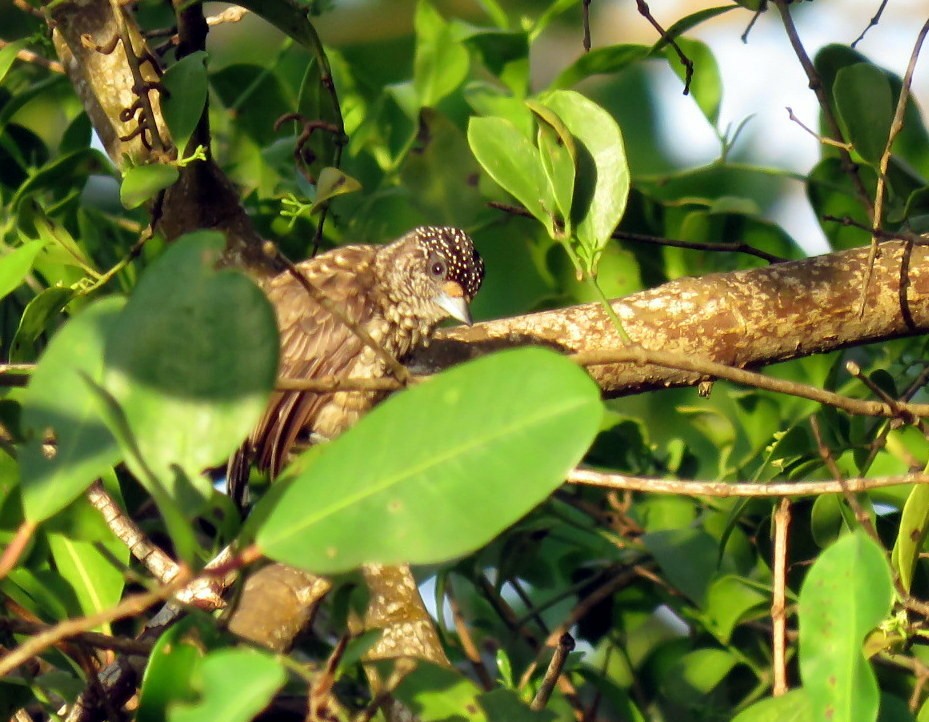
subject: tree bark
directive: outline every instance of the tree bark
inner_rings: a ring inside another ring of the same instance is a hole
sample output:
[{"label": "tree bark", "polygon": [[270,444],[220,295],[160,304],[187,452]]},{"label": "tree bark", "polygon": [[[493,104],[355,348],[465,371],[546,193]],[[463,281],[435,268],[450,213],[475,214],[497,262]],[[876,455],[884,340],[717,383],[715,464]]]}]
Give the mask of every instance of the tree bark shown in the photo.
[{"label": "tree bark", "polygon": [[[632,341],[647,349],[672,352],[738,367],[759,367],[817,353],[919,334],[929,330],[929,248],[909,242],[882,242],[865,299],[864,312],[859,318],[859,308],[870,249],[861,248],[750,270],[683,278],[610,302]],[[609,352],[623,349],[625,345],[599,304],[594,303],[452,328],[439,334],[430,347],[417,353],[411,365],[417,373],[431,373],[494,350],[527,345],[541,345],[567,353]],[[592,365],[590,371],[607,398],[672,386],[694,385],[708,378],[697,373],[631,363]]]}]

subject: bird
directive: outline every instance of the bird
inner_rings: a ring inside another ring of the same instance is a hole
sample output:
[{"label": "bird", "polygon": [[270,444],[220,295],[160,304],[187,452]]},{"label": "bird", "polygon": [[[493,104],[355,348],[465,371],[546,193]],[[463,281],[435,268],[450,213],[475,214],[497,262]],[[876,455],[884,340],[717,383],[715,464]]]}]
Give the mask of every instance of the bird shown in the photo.
[{"label": "bird", "polygon": [[[387,245],[357,244],[342,246],[302,262],[274,277],[265,290],[276,312],[281,348],[278,376],[309,380],[327,377],[376,379],[387,376],[391,359],[401,362],[415,349],[429,343],[438,324],[449,317],[471,325],[470,304],[483,283],[484,263],[471,238],[461,229],[445,226],[420,226]],[[328,392],[275,390],[258,425],[227,465],[227,492],[240,507],[247,503],[247,484],[251,463],[274,479],[281,472],[295,446],[304,438],[333,440],[387,394],[383,391],[342,391]],[[303,284],[325,296],[338,313],[324,307]],[[339,313],[369,335],[373,345],[339,318]]]}]

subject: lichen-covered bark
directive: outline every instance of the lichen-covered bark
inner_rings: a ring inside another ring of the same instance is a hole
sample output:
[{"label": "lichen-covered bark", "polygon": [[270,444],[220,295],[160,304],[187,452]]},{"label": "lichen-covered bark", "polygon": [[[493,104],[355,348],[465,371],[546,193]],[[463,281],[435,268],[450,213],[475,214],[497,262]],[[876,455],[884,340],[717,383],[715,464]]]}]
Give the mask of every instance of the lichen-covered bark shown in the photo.
[{"label": "lichen-covered bark", "polygon": [[[125,50],[120,43],[113,44],[111,52],[101,52],[92,45],[109,47],[118,35],[117,25],[109,0],[74,0],[51,4],[49,20],[53,30],[53,39],[56,51],[109,157],[118,168],[123,168],[128,157],[137,163],[144,162],[151,154],[138,136],[126,141],[119,140],[131,134],[138,124],[133,118],[122,120],[121,115],[124,109],[132,107],[139,97],[134,91],[135,81],[126,60]],[[136,26],[131,23],[126,26],[136,54],[140,56],[147,52],[145,43]],[[143,77],[148,82],[156,82],[160,77],[150,63],[144,63],[139,67]],[[163,137],[168,137],[160,112],[157,93],[151,93],[156,108],[158,128]]]},{"label": "lichen-covered bark", "polygon": [[[677,280],[611,302],[631,340],[647,349],[669,351],[739,367],[755,367],[850,346],[921,333],[929,330],[929,248],[894,241],[881,244],[861,317],[858,313],[869,251],[868,247],[750,270]],[[533,344],[547,346],[567,353],[606,352],[623,348],[624,343],[599,304],[587,304],[450,329],[439,335],[430,347],[417,354],[413,364],[417,371],[433,372],[491,350]],[[705,379],[696,373],[627,363],[592,366],[590,371],[608,397],[675,385],[691,385]]]}]

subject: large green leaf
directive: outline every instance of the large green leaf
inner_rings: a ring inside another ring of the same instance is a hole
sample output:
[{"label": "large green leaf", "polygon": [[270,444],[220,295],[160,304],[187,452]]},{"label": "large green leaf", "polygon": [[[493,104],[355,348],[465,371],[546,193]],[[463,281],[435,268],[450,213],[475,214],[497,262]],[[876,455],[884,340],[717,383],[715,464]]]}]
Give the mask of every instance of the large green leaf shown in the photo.
[{"label": "large green leaf", "polygon": [[800,668],[804,689],[810,697],[814,719],[876,719],[879,705],[879,694],[875,674],[861,652],[864,636],[884,619],[891,609],[892,589],[890,571],[882,550],[864,532],[859,531],[843,537],[824,552],[809,571],[800,592],[799,604]]},{"label": "large green leaf", "polygon": [[553,110],[587,153],[579,152],[572,217],[579,245],[579,254],[588,272],[595,274],[599,257],[624,213],[630,186],[630,175],[625,153],[622,135],[616,121],[600,106],[575,91],[559,90],[545,95],[539,100]]},{"label": "large green leaf", "polygon": [[[72,319],[53,337],[33,373],[23,401],[22,425],[27,437],[19,452],[24,510],[27,518],[35,522],[46,519],[65,507],[119,458],[119,450],[112,436],[98,417],[96,401],[85,379],[100,379],[103,371],[103,356],[106,340],[124,303],[122,298],[110,297],[94,304]],[[56,453],[50,458],[42,448],[46,430],[55,432]]]},{"label": "large green leaf", "polygon": [[549,351],[532,348],[501,352],[457,367],[389,399],[343,436],[299,461],[300,471],[275,501],[257,535],[257,544],[271,558],[317,572],[340,572],[367,562],[428,563],[451,559],[480,547],[539,503],[562,482],[565,472],[580,460],[595,435],[602,412],[598,389],[588,376],[571,362]]},{"label": "large green leaf", "polygon": [[795,689],[782,696],[763,699],[744,710],[734,718],[732,722],[812,722],[816,719],[812,713],[812,709],[808,697],[802,689]]},{"label": "large green leaf", "polygon": [[106,369],[103,385],[122,409],[138,447],[138,453],[156,477],[166,484],[173,484],[178,469],[192,479],[205,468],[224,462],[260,418],[277,375],[278,341],[274,312],[262,291],[240,271],[215,269],[225,242],[220,234],[200,231],[178,240],[146,271],[116,323],[105,353]]}]

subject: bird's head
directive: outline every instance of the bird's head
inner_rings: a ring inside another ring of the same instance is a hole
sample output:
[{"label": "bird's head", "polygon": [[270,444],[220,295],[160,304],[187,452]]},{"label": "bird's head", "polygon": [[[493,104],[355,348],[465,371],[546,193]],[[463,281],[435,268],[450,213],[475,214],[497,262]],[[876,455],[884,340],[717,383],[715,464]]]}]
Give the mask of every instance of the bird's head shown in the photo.
[{"label": "bird's head", "polygon": [[414,229],[382,250],[379,260],[391,288],[399,292],[399,300],[409,306],[420,320],[435,323],[448,316],[470,325],[471,319],[469,305],[482,284],[484,273],[484,264],[471,239],[464,231],[453,227],[422,226]]}]

